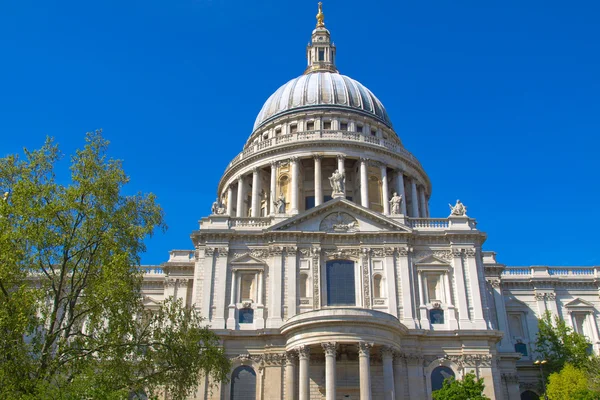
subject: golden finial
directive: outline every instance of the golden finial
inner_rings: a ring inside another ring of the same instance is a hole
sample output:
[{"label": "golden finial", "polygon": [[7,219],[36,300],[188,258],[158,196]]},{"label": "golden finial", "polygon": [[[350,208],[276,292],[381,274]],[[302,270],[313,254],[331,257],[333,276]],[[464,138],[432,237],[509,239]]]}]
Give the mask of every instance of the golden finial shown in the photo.
[{"label": "golden finial", "polygon": [[317,21],[317,25],[315,26],[318,28],[323,27],[325,26],[324,21],[324,15],[322,11],[322,2],[319,2],[318,5],[318,13],[316,17]]}]

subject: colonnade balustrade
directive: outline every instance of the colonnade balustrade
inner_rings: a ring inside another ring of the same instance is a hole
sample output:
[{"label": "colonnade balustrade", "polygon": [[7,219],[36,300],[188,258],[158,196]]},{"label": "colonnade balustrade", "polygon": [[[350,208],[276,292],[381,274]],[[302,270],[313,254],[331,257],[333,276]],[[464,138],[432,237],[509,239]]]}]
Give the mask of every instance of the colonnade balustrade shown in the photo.
[{"label": "colonnade balustrade", "polygon": [[[289,162],[289,198],[285,198],[285,214],[297,214],[300,209],[300,177],[301,159],[297,157],[292,157],[286,160],[271,162],[270,167],[253,169],[251,174],[239,175],[234,183],[228,186],[222,195],[226,198],[226,211],[229,216],[254,218],[269,215],[274,215],[279,213],[276,205],[281,189],[278,185],[278,166],[285,162]],[[369,164],[380,166],[379,177],[381,181],[381,199],[375,199],[382,202],[383,212],[387,216],[391,214],[390,200],[390,194],[394,192],[401,196],[403,200],[400,207],[400,213],[409,217],[422,218],[429,217],[426,189],[423,185],[419,184],[416,178],[407,176],[401,169],[390,169],[384,164],[363,158],[357,160],[359,172],[357,176],[358,180],[353,188],[355,196],[360,193],[360,204],[364,207],[369,208],[370,204],[369,191]],[[325,157],[321,155],[313,155],[314,171],[314,206],[320,206],[324,201],[322,162]],[[337,168],[340,173],[346,174],[346,157],[342,155],[337,155]],[[266,168],[270,168],[268,195],[263,187],[262,175]],[[261,215],[262,200],[266,200],[265,215]],[[247,190],[251,181],[251,199],[247,201]],[[404,188],[408,186],[408,194]],[[359,193],[355,190],[360,186]],[[234,202],[234,192],[236,198]]]},{"label": "colonnade balustrade", "polygon": [[[339,345],[335,342],[322,342],[319,350],[316,346],[303,345],[286,352],[285,375],[285,400],[310,400],[310,365],[311,355],[318,351],[322,350],[325,357],[325,400],[335,400],[337,391],[336,372],[336,361]],[[365,342],[354,343],[358,349],[359,381],[360,400],[372,400],[371,381],[371,351],[374,344]],[[390,346],[379,346],[383,369],[383,387],[385,400],[393,400],[395,396],[393,361],[394,351]],[[298,391],[296,391],[296,377],[298,377]],[[298,366],[298,374],[296,374],[296,366]]]}]

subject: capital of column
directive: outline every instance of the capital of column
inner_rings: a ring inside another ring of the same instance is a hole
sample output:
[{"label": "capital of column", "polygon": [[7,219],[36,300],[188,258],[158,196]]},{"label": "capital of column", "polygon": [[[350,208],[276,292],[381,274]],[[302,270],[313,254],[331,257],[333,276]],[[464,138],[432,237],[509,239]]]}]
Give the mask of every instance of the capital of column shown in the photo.
[{"label": "capital of column", "polygon": [[307,345],[300,345],[302,346],[298,346],[295,350],[298,352],[298,356],[300,360],[305,360],[309,359],[310,355],[310,347]]},{"label": "capital of column", "polygon": [[359,356],[364,357],[369,357],[370,355],[370,350],[373,346],[373,343],[361,342],[359,342],[358,347],[359,352]]},{"label": "capital of column", "polygon": [[277,168],[279,164],[279,161],[271,161],[270,164],[271,168]]},{"label": "capital of column", "polygon": [[382,359],[393,359],[395,353],[394,349],[390,346],[382,346],[380,350],[380,352]]},{"label": "capital of column", "polygon": [[314,160],[320,160],[324,157],[323,156],[319,154],[314,154],[316,155],[313,155]]},{"label": "capital of column", "polygon": [[370,161],[370,159],[369,158],[361,157],[360,159],[361,163],[364,163],[368,165]]},{"label": "capital of column", "polygon": [[335,342],[324,342],[326,343],[321,343],[321,345],[324,351],[326,356],[331,356],[335,357],[337,353],[337,343]]},{"label": "capital of column", "polygon": [[297,156],[293,156],[289,158],[289,162],[292,163],[296,163],[298,161],[298,157]]},{"label": "capital of column", "polygon": [[243,176],[244,175],[241,174],[237,175],[235,179],[239,182],[241,182],[243,180]]},{"label": "capital of column", "polygon": [[295,365],[298,359],[298,355],[296,350],[293,349],[285,352],[285,360],[286,364],[291,365]]},{"label": "capital of column", "polygon": [[258,173],[259,169],[259,167],[253,167],[252,170],[253,174],[254,174]]},{"label": "capital of column", "polygon": [[343,160],[341,161],[345,160],[346,157],[344,156],[346,155],[338,154],[337,157],[338,160]]}]

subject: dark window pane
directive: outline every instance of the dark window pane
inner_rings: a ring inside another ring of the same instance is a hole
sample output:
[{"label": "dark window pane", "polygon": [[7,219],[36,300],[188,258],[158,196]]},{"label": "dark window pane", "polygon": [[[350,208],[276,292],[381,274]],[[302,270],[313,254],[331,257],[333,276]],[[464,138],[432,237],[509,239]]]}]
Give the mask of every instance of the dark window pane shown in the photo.
[{"label": "dark window pane", "polygon": [[328,305],[355,305],[355,281],[354,262],[345,260],[335,260],[327,262],[327,291]]},{"label": "dark window pane", "polygon": [[305,210],[315,207],[315,197],[313,196],[306,196],[305,199]]},{"label": "dark window pane", "polygon": [[248,366],[240,366],[233,372],[231,382],[231,400],[256,400],[256,374],[252,368]]},{"label": "dark window pane", "polygon": [[250,308],[243,308],[239,310],[239,322],[240,324],[245,323],[253,323],[253,316],[254,310]]},{"label": "dark window pane", "polygon": [[518,343],[514,346],[515,348],[515,352],[521,353],[523,356],[527,356],[528,355],[527,351],[527,347],[526,344],[522,343]]},{"label": "dark window pane", "polygon": [[443,324],[444,322],[444,311],[440,309],[431,309],[429,313],[429,317],[432,324]]},{"label": "dark window pane", "polygon": [[521,400],[538,400],[540,399],[538,395],[535,392],[528,390],[521,394]]},{"label": "dark window pane", "polygon": [[332,196],[328,195],[324,195],[324,202],[326,202],[332,200]]},{"label": "dark window pane", "polygon": [[454,378],[455,376],[454,372],[449,367],[441,366],[436,368],[432,371],[431,378],[431,382],[432,392],[441,389],[443,385],[444,380],[448,378]]}]

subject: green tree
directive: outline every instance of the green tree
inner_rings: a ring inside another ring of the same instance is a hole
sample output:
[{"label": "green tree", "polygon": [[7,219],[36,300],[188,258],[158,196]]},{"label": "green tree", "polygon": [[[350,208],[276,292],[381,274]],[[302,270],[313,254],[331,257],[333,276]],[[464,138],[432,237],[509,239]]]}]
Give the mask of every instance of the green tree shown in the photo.
[{"label": "green tree", "polygon": [[202,319],[194,310],[186,309],[180,302],[169,300],[152,313],[144,309],[141,297],[142,271],[139,256],[145,249],[144,240],[158,229],[165,229],[162,211],[152,194],[123,195],[122,190],[129,180],[118,161],[107,157],[107,142],[98,131],[86,135],[86,145],[71,157],[71,181],[64,185],[57,177],[56,166],[62,157],[56,144],[49,138],[41,149],[33,151],[24,150],[24,158],[14,154],[0,159],[0,193],[6,193],[0,200],[0,398],[21,399],[120,399],[143,391],[151,398],[164,391],[175,399],[183,398],[194,390],[201,374],[206,374],[217,380],[225,380],[230,366],[217,337],[203,325]]},{"label": "green tree", "polygon": [[542,358],[548,361],[545,367],[549,372],[559,372],[567,362],[578,368],[583,367],[589,359],[588,350],[589,343],[584,336],[573,331],[573,329],[566,325],[565,321],[557,316],[552,318],[550,312],[546,312],[543,317],[538,321],[538,332],[536,340],[536,349]]},{"label": "green tree", "polygon": [[483,393],[485,386],[482,379],[477,379],[473,373],[467,373],[462,380],[457,380],[452,378],[448,378],[444,380],[442,388],[432,393],[433,400],[463,400],[467,399],[474,400],[490,400]]},{"label": "green tree", "polygon": [[566,363],[563,369],[559,372],[555,372],[549,375],[546,391],[549,400],[564,400],[568,399],[579,400],[593,400],[600,399],[600,393],[591,389],[587,374],[583,369],[577,368],[570,363]]}]

